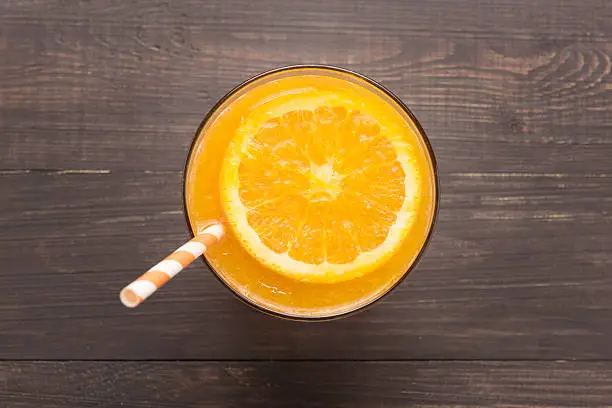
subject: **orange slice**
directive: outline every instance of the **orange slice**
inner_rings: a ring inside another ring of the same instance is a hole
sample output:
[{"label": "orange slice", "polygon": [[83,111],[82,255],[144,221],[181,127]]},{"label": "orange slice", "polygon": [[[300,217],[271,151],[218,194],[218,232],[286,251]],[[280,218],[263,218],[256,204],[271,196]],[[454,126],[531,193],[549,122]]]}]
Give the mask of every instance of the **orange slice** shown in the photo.
[{"label": "orange slice", "polygon": [[419,174],[403,129],[399,121],[388,120],[376,107],[354,102],[339,95],[304,92],[274,99],[251,110],[244,118],[229,146],[221,172],[221,199],[229,224],[245,249],[256,259],[268,267],[290,278],[317,283],[332,283],[356,278],[376,269],[392,256],[409,233],[418,205]]}]

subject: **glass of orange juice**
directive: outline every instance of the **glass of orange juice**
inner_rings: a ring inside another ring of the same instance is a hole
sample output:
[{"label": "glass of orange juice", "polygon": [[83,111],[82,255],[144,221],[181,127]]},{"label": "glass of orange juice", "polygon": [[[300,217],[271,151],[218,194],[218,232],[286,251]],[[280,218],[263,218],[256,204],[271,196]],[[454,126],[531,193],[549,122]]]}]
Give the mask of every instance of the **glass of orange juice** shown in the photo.
[{"label": "glass of orange juice", "polygon": [[368,306],[389,292],[409,273],[421,255],[431,235],[438,207],[438,181],[434,154],[425,133],[415,117],[399,99],[379,84],[359,74],[331,66],[292,66],[263,73],[239,85],[218,102],[201,123],[189,151],[184,174],[184,201],[187,223],[192,234],[216,220],[227,226],[226,238],[205,253],[205,260],[217,277],[240,299],[261,311],[282,317],[304,320],[328,319],[346,315]]}]

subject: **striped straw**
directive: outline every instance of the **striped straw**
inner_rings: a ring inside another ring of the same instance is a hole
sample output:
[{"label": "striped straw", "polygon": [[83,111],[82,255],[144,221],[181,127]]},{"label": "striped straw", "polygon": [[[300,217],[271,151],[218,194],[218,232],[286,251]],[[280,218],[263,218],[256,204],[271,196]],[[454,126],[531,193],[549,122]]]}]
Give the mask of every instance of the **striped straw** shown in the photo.
[{"label": "striped straw", "polygon": [[137,306],[179,273],[183,269],[206,251],[208,247],[218,242],[224,236],[224,227],[220,224],[214,224],[204,229],[192,239],[177,249],[163,260],[151,268],[137,279],[125,287],[120,293],[120,300],[127,307],[133,308]]}]

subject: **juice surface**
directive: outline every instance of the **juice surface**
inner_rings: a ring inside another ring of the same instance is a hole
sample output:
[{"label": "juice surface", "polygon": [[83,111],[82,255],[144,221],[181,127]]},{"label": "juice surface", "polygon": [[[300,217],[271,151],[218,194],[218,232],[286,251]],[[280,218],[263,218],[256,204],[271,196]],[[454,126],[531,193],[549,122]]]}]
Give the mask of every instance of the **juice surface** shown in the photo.
[{"label": "juice surface", "polygon": [[[417,196],[412,204],[410,223],[406,223],[407,230],[388,255],[372,270],[356,273],[340,279],[328,279],[325,274],[316,279],[309,279],[307,273],[300,278],[284,274],[255,258],[245,247],[234,227],[227,228],[227,235],[221,243],[209,249],[205,257],[223,281],[242,297],[264,309],[285,315],[308,318],[327,317],[348,312],[367,304],[381,296],[401,279],[414,262],[425,244],[433,223],[437,195],[433,160],[420,132],[409,116],[392,98],[367,81],[351,74],[324,68],[294,68],[270,74],[251,82],[227,98],[209,118],[195,141],[187,166],[185,184],[185,201],[191,228],[195,231],[213,220],[219,220],[228,226],[227,197],[221,193],[226,182],[221,176],[237,147],[236,141],[246,125],[259,115],[273,116],[276,110],[290,113],[314,101],[325,100],[367,112],[388,132],[392,132],[395,144],[409,153],[412,172],[406,172],[406,183]],[[312,163],[313,170],[324,183],[322,189],[328,188],[333,178],[325,163]],[[334,243],[342,256],[342,241]],[[328,133],[320,137],[335,137]]]}]

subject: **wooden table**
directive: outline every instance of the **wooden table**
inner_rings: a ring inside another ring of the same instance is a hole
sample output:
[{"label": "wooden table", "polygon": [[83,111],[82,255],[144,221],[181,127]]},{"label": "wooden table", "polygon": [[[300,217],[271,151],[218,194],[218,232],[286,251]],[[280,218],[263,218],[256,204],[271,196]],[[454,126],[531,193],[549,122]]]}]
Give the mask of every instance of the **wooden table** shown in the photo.
[{"label": "wooden table", "polygon": [[[608,0],[549,0],[309,1],[2,0],[0,8],[0,406],[20,408],[93,407],[361,407],[522,406],[577,407],[612,406],[612,2]],[[429,134],[439,162],[442,197],[438,227],[430,247],[417,270],[391,296],[362,314],[332,323],[304,324],[267,317],[239,303],[203,266],[198,264],[134,312],[119,305],[118,290],[188,237],[182,212],[181,179],[187,147],[205,112],[233,85],[263,70],[296,63],[328,63],[363,72],[393,89],[414,111]]]}]

